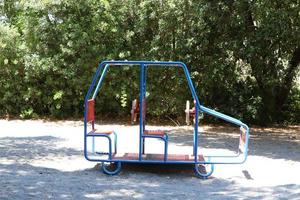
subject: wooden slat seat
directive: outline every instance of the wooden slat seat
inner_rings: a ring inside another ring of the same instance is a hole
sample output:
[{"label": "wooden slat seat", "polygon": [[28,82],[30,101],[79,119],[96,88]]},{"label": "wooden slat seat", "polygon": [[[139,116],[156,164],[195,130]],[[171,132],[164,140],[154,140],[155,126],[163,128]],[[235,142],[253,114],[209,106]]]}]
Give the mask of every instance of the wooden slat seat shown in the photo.
[{"label": "wooden slat seat", "polygon": [[88,133],[89,134],[102,134],[109,135],[114,133],[114,131],[109,131],[105,130],[107,131],[103,131],[95,129]]},{"label": "wooden slat seat", "polygon": [[[184,154],[169,154],[167,160],[168,161],[194,161],[195,159],[196,158],[192,155]],[[122,153],[120,154],[115,154],[113,155],[113,159],[126,160],[138,160],[139,158],[139,154],[137,153]],[[143,160],[164,160],[165,156],[164,154],[143,154],[142,157]],[[201,153],[199,156],[198,154],[198,161],[205,161],[204,157]]]},{"label": "wooden slat seat", "polygon": [[165,131],[163,130],[145,130],[144,133],[144,135],[151,135],[160,136],[164,136],[165,135]]}]

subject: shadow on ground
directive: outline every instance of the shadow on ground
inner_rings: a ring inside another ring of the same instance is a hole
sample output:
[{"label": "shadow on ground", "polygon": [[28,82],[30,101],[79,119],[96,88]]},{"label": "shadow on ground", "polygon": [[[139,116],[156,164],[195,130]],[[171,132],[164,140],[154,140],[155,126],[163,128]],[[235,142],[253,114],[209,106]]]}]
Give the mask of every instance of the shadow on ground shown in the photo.
[{"label": "shadow on ground", "polygon": [[51,136],[40,136],[38,137],[6,137],[0,138],[0,148],[1,156],[7,159],[16,161],[19,160],[26,160],[28,161],[34,159],[40,159],[44,158],[48,156],[55,157],[74,156],[79,155],[83,155],[82,151],[79,151],[75,149],[66,147],[58,149],[57,144],[64,139]]},{"label": "shadow on ground", "polygon": [[209,196],[209,199],[254,199],[262,199],[267,197],[278,198],[295,199],[299,197],[297,192],[300,186],[295,184],[283,185],[273,187],[255,188],[250,188],[242,187],[234,181],[219,179],[211,179],[205,180],[194,178],[179,176],[173,173],[168,176],[157,174],[152,174],[133,172],[127,174],[128,167],[124,172],[117,176],[110,176],[104,175],[95,169],[91,169],[69,172],[65,172],[54,169],[41,167],[32,166],[28,164],[21,164],[18,163],[6,165],[0,164],[1,184],[0,199],[96,199],[180,199],[184,198],[189,199],[197,199],[204,198]]},{"label": "shadow on ground", "polygon": [[[293,129],[291,133],[287,131],[282,130],[282,132],[272,129],[260,129],[253,131],[250,128],[249,155],[264,156],[269,158],[278,159],[283,159],[296,161],[300,161],[300,134],[296,136]],[[239,128],[217,127],[212,127],[214,128],[209,128],[203,132],[200,133],[199,140],[199,146],[204,148],[227,149],[234,152],[237,151],[239,142]],[[170,137],[170,141],[180,146],[185,146],[183,145],[192,146],[193,144],[193,140],[192,131],[186,131],[186,129],[180,129],[180,128],[170,132],[169,137]],[[296,132],[299,129],[294,128]]]},{"label": "shadow on ground", "polygon": [[73,155],[82,156],[82,152],[75,149],[62,147],[58,148],[55,144],[61,139],[53,137],[47,136],[46,137],[18,138],[9,137],[0,139],[0,147],[1,157],[11,161],[9,164],[0,163],[0,199],[108,199],[200,199],[209,197],[209,199],[262,199],[267,197],[278,198],[295,199],[299,197],[299,189],[300,185],[294,184],[283,185],[259,188],[255,187],[244,187],[233,180],[229,180],[212,178],[207,180],[200,179],[185,175],[193,173],[190,166],[183,166],[165,165],[163,171],[160,165],[155,166],[147,165],[124,165],[122,174],[115,176],[110,176],[104,175],[95,168],[68,172],[55,169],[35,166],[30,165],[30,161],[46,156],[56,157]]},{"label": "shadow on ground", "polygon": [[[195,177],[194,170],[194,165],[188,164],[159,164],[131,163],[122,163],[122,172],[127,173],[134,173],[138,172],[147,173],[151,173],[167,177],[170,176],[181,176],[188,177],[186,176]],[[95,165],[95,169],[101,170],[101,164]]]}]

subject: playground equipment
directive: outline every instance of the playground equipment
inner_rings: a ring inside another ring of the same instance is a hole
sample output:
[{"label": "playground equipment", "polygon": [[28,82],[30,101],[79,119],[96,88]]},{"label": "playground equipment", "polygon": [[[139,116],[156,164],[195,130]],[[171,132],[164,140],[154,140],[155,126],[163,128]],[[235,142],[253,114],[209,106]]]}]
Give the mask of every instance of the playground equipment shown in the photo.
[{"label": "playground equipment", "polygon": [[[89,89],[85,97],[84,108],[84,155],[87,160],[102,163],[102,169],[105,174],[113,175],[120,172],[122,163],[138,163],[181,164],[193,164],[195,168],[195,174],[200,177],[204,178],[209,176],[213,173],[215,164],[240,164],[245,162],[247,158],[248,146],[249,130],[248,126],[239,120],[208,108],[201,105],[189,73],[187,66],[181,62],[137,61],[102,61],[99,65],[90,85]],[[189,101],[187,102],[185,111],[186,115],[186,122],[190,124],[190,117],[193,117],[194,124],[193,139],[193,155],[181,154],[182,155],[173,154],[168,154],[168,135],[166,131],[160,130],[146,130],[146,76],[147,68],[158,66],[182,68],[186,77],[190,91],[194,100],[194,106],[191,110]],[[107,71],[110,66],[138,65],[140,69],[140,92],[139,101],[135,100],[133,101],[131,113],[131,123],[137,122],[137,117],[139,114],[139,138],[138,153],[126,153],[118,154],[117,149],[117,133],[114,131],[103,131],[95,129],[95,99],[102,84]],[[198,130],[199,122],[199,111],[218,118],[240,127],[239,145],[235,154],[229,155],[204,155],[198,152],[198,137],[200,134]],[[147,154],[145,151],[145,138],[155,138],[161,140],[164,144],[164,151],[160,154]],[[108,142],[108,152],[97,152],[95,148],[95,138],[106,138]],[[88,152],[89,145],[88,138],[92,138],[92,150]],[[108,167],[105,163],[114,164],[113,168]]]}]

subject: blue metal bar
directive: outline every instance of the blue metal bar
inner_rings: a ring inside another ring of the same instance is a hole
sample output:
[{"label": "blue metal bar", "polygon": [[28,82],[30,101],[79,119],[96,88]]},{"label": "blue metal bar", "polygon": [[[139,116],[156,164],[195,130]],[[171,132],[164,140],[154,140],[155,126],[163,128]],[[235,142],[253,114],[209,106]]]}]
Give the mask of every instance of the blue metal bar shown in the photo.
[{"label": "blue metal bar", "polygon": [[180,62],[166,61],[104,61],[100,64],[118,65],[142,65],[140,64],[148,65],[164,65],[175,66],[173,67],[177,66],[181,66],[185,63]]},{"label": "blue metal bar", "polygon": [[112,145],[111,138],[109,137],[107,137],[109,142],[109,157],[110,161],[112,158]]},{"label": "blue metal bar", "polygon": [[244,163],[246,160],[248,155],[248,151],[249,139],[249,128],[246,124],[242,124],[242,125],[246,130],[246,138],[245,145],[245,149],[243,155],[244,153],[244,159],[242,163]]},{"label": "blue metal bar", "polygon": [[200,113],[198,113],[200,106],[200,102],[194,86],[191,79],[190,74],[187,67],[184,63],[180,62],[179,65],[183,68],[185,75],[187,79],[188,85],[192,94],[193,98],[196,102],[195,109],[196,109],[195,116],[194,135],[194,141],[193,154],[195,157],[195,163],[197,163],[198,155],[198,121],[199,123],[198,114]]},{"label": "blue metal bar", "polygon": [[115,150],[115,154],[117,154],[117,135],[113,130],[114,138],[114,143],[115,149],[114,147]]},{"label": "blue metal bar", "polygon": [[87,160],[93,162],[114,162],[131,163],[152,163],[167,164],[242,164],[243,162],[244,161],[238,162],[223,162],[205,161],[199,161],[199,160],[195,163],[195,161],[176,161],[168,160],[164,162],[163,162],[160,160],[142,160],[140,161],[139,159],[135,160],[132,160],[116,159],[109,160],[105,159],[94,159],[87,157]]},{"label": "blue metal bar", "polygon": [[88,159],[87,150],[87,137],[86,139],[87,131],[87,107],[88,107],[87,103],[91,93],[93,89],[98,76],[99,76],[101,70],[103,66],[103,63],[100,63],[98,66],[97,70],[92,80],[88,91],[85,97],[84,104],[84,155],[86,159]]},{"label": "blue metal bar", "polygon": [[[106,137],[110,139],[111,141],[110,135],[98,133],[93,134],[93,132],[91,132],[87,134],[86,137],[92,137],[92,152],[95,152],[95,137]],[[114,152],[116,155],[117,151],[117,135],[115,131],[114,130],[112,134],[114,135]],[[108,147],[111,148],[113,147]]]},{"label": "blue metal bar", "polygon": [[144,110],[143,106],[144,96],[144,75],[145,75],[144,71],[145,65],[142,63],[140,66],[140,107],[139,105],[140,111],[140,118],[139,122],[140,128],[139,126],[140,130],[139,145],[139,159],[141,162],[142,158],[142,149],[144,144],[143,143],[143,136],[142,138],[144,131],[144,118],[143,114]]},{"label": "blue metal bar", "polygon": [[164,161],[167,161],[168,151],[168,136],[166,133],[165,137],[165,141],[164,139],[165,143],[165,145],[164,148],[165,146],[164,153]]},{"label": "blue metal bar", "polygon": [[226,115],[222,113],[216,111],[208,108],[204,106],[201,105],[200,108],[201,111],[205,113],[209,114],[218,118],[220,118],[228,122],[235,124],[239,126],[241,126],[244,124],[241,121],[234,118]]},{"label": "blue metal bar", "polygon": [[196,104],[195,109],[195,118],[194,133],[194,153],[193,151],[195,158],[195,163],[197,162],[198,156],[198,124],[199,120],[198,113],[199,115],[198,111],[198,107]]},{"label": "blue metal bar", "polygon": [[[196,120],[194,123],[193,139],[193,154],[195,157],[195,151],[196,143],[195,145],[196,139],[197,138],[195,138],[197,134],[196,133],[195,127],[196,125]],[[196,107],[198,106],[195,106],[195,110],[196,108],[195,113],[197,113],[197,108]]]},{"label": "blue metal bar", "polygon": [[85,136],[88,137],[93,137],[94,140],[94,137],[104,137],[108,139],[109,145],[109,160],[113,159],[112,158],[112,146],[111,137],[110,139],[109,135],[105,134],[101,134],[97,133],[98,134],[89,134]]},{"label": "blue metal bar", "polygon": [[184,63],[180,62],[179,65],[183,68],[185,75],[187,79],[188,85],[192,94],[193,97],[196,102],[196,106],[199,106],[200,108],[200,102],[198,97],[194,86],[191,79],[190,74],[187,67]]},{"label": "blue metal bar", "polygon": [[144,72],[143,78],[144,76],[143,81],[143,99],[145,102],[144,104],[146,105],[145,108],[145,112],[144,110],[145,114],[144,119],[143,130],[145,130],[146,116],[146,106],[147,106],[146,103],[147,103],[146,100],[146,87],[147,79],[146,81],[147,77],[147,67],[145,64],[144,67],[143,74]]},{"label": "blue metal bar", "polygon": [[[143,74],[144,73],[143,77],[144,75],[143,84],[143,99],[145,102],[145,103],[143,101],[143,104],[144,104],[146,105],[143,109],[145,108],[145,110],[143,111],[145,114],[142,119],[143,119],[143,133],[145,130],[146,120],[146,106],[148,106],[146,104],[147,103],[146,100],[146,86],[147,72],[146,74],[147,70],[147,66],[145,65],[144,66]],[[143,138],[142,154],[145,154],[145,138]]]},{"label": "blue metal bar", "polygon": [[165,136],[148,135],[142,135],[143,139],[146,138],[151,138],[160,139],[164,141],[164,161],[167,161],[168,149],[168,136],[166,133]]},{"label": "blue metal bar", "polygon": [[103,70],[100,78],[97,85],[93,95],[92,98],[92,99],[96,99],[95,98],[97,95],[101,86],[105,76],[109,66],[108,64],[106,65],[105,66]]},{"label": "blue metal bar", "polygon": [[144,77],[144,81],[143,85],[144,93],[143,91],[144,97],[145,99],[146,97],[146,90],[147,76],[147,67],[148,66],[144,65],[144,71],[143,69]]}]

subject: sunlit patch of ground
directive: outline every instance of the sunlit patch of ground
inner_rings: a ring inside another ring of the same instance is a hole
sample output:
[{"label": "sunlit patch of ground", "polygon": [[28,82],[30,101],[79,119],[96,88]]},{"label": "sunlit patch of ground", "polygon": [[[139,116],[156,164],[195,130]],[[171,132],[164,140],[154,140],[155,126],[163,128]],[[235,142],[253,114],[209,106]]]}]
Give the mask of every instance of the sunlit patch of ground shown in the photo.
[{"label": "sunlit patch of ground", "polygon": [[[26,121],[16,120],[10,121],[0,120],[0,199],[115,199],[200,199],[204,198],[211,199],[300,199],[300,126],[269,128],[251,128],[251,135],[248,160],[243,165],[216,165],[214,175],[205,181],[194,176],[192,166],[160,165],[154,166],[125,164],[120,174],[116,176],[107,176],[101,173],[95,163],[87,162],[83,156],[83,124],[79,121],[68,121],[46,122],[40,120]],[[200,128],[200,144],[199,151],[205,153],[232,153],[236,151],[238,143],[238,127],[204,126]],[[168,126],[156,127],[152,126],[148,129],[161,129],[168,130],[170,138],[170,153],[191,153],[193,140],[192,127],[185,126],[175,127]],[[97,125],[101,129],[114,129],[118,134],[119,143],[118,147],[120,151],[136,152],[138,148],[138,126],[106,125]],[[162,142],[154,140],[146,140],[146,151],[150,153],[159,153],[163,151]]]}]

